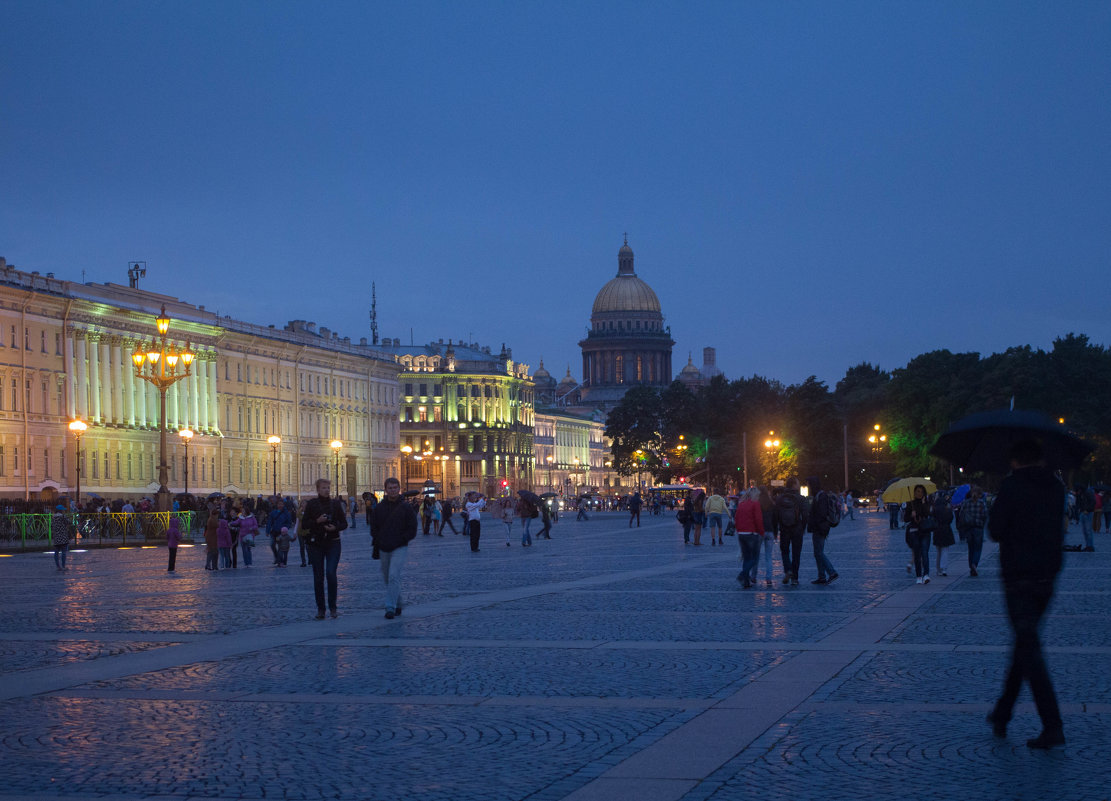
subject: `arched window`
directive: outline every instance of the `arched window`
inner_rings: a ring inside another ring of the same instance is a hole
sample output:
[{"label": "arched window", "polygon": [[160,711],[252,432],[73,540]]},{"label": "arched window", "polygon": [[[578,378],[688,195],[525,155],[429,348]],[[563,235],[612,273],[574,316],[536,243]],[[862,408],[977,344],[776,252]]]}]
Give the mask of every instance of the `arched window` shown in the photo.
[{"label": "arched window", "polygon": [[615,383],[620,384],[624,384],[624,359],[623,355],[617,355],[615,358]]}]

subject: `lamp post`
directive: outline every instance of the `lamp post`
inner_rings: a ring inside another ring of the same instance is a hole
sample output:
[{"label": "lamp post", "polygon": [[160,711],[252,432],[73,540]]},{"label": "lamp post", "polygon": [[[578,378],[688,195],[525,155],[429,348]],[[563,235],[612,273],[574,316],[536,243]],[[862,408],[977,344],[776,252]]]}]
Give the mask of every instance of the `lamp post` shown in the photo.
[{"label": "lamp post", "polygon": [[642,484],[641,471],[645,454],[642,449],[637,449],[635,453],[637,460],[637,484],[636,491],[639,492]]},{"label": "lamp post", "polygon": [[887,440],[886,434],[882,434],[881,425],[877,423],[873,426],[874,433],[868,436],[868,442],[870,443],[873,457],[873,462],[878,466],[880,459],[880,455]]},{"label": "lamp post", "polygon": [[272,454],[273,486],[273,497],[278,498],[278,467],[277,462],[279,446],[281,442],[281,438],[275,435],[270,435],[267,440],[271,450]]},{"label": "lamp post", "polygon": [[176,382],[190,375],[195,355],[191,350],[187,341],[184,349],[180,351],[168,341],[170,321],[163,306],[156,322],[158,336],[148,347],[142,342],[132,355],[136,377],[149,382],[157,388],[160,398],[160,416],[159,421],[160,443],[159,486],[156,496],[156,511],[169,511],[171,507],[171,493],[167,487],[168,467],[166,460],[166,391]]},{"label": "lamp post", "polygon": [[335,496],[337,499],[340,495],[340,452],[344,444],[338,440],[339,439],[331,441],[330,446],[335,455]]},{"label": "lamp post", "polygon": [[75,454],[76,476],[76,508],[80,510],[81,488],[81,452],[80,443],[81,437],[87,429],[87,424],[81,420],[77,419],[69,423],[69,430],[74,434],[76,442]]},{"label": "lamp post", "polygon": [[409,459],[413,452],[413,447],[406,445],[400,448],[400,450],[403,455],[402,457],[404,484],[405,489],[408,490],[409,486]]},{"label": "lamp post", "polygon": [[185,451],[184,462],[184,494],[189,495],[189,469],[188,448],[194,433],[191,429],[186,428],[179,430],[178,434],[181,439]]},{"label": "lamp post", "polygon": [[[776,460],[778,464],[778,450],[782,442],[779,439],[775,438],[774,431],[769,431],[769,435],[764,444],[768,457],[767,462],[769,474],[773,456]],[[765,475],[765,480],[771,476]]]}]

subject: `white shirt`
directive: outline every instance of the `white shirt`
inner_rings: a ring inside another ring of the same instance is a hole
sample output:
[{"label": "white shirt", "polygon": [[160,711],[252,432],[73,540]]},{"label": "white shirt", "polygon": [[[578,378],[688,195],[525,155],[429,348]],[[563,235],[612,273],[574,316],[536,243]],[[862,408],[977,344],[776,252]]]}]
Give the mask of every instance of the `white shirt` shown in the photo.
[{"label": "white shirt", "polygon": [[465,503],[465,512],[468,520],[473,521],[479,520],[481,512],[485,507],[486,503],[485,498],[481,498],[477,501]]}]

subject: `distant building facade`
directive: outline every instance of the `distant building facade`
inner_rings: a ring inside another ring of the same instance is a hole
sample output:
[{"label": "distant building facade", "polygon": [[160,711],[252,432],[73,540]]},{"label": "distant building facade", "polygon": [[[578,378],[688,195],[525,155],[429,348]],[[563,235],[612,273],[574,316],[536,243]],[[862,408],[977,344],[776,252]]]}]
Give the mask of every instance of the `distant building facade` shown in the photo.
[{"label": "distant building facade", "polygon": [[[167,390],[169,488],[176,494],[185,490],[185,449],[176,432],[187,427],[196,433],[188,449],[189,491],[202,496],[216,491],[267,496],[276,487],[281,494],[308,495],[317,477],[336,477],[336,454],[328,444],[336,438],[344,443],[339,452],[340,492],[344,494],[376,486],[398,467],[398,366],[392,358],[362,341],[357,345],[311,323],[295,322],[281,330],[218,316],[175,298],[117,284],[80,284],[18,270],[0,260],[0,496],[47,500],[75,491],[77,458],[81,458],[81,493],[133,498],[153,493],[158,487],[159,443],[159,394],[153,386],[135,376],[130,354],[155,336],[154,318],[163,306],[171,320],[169,338],[180,347],[187,342],[196,355],[190,375]],[[87,423],[79,457],[67,424],[77,418]],[[281,437],[275,469],[275,454],[267,440],[272,434]]]},{"label": "distant building facade", "polygon": [[401,369],[399,377],[401,399],[399,412],[400,442],[404,460],[401,478],[407,488],[416,488],[433,481],[451,498],[475,489],[489,496],[534,487],[533,429],[534,425],[534,388],[527,365],[513,361],[511,350],[504,347],[497,353],[476,343],[433,342],[426,345],[404,346],[396,339],[385,339],[380,348],[394,358]]}]

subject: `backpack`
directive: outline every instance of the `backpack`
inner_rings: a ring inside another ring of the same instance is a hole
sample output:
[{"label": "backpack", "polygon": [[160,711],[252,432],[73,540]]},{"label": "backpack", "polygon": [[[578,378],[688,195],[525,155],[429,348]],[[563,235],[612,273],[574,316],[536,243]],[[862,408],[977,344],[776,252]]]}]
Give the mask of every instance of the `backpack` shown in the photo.
[{"label": "backpack", "polygon": [[791,497],[793,493],[783,493],[777,500],[777,511],[779,515],[780,526],[784,528],[793,529],[798,526],[800,519],[800,515],[799,504]]},{"label": "backpack", "polygon": [[841,519],[841,505],[840,498],[831,492],[826,491],[822,491],[821,495],[825,498],[825,505],[824,522],[831,528],[836,527],[839,523]]}]

